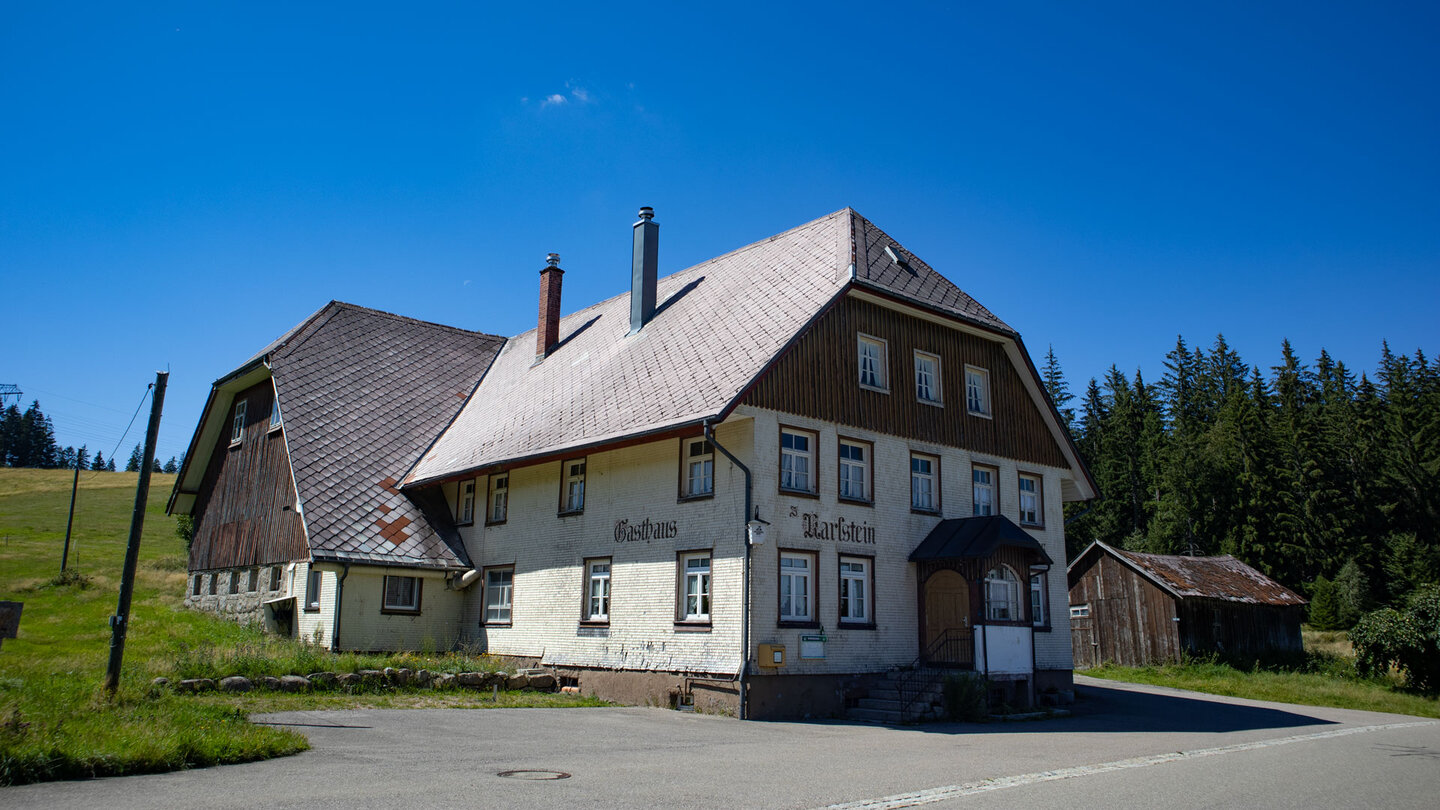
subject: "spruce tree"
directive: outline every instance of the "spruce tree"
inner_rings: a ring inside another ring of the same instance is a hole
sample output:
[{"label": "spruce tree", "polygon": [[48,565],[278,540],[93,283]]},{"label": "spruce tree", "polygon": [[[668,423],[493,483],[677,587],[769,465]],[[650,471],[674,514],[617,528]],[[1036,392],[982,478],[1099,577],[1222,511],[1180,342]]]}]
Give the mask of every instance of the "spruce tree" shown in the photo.
[{"label": "spruce tree", "polygon": [[172,474],[177,472],[179,467],[177,460],[173,455],[165,464],[163,468],[163,471],[168,474]]},{"label": "spruce tree", "polygon": [[134,447],[126,464],[125,472],[138,472],[143,460],[143,453],[141,445],[137,443]]},{"label": "spruce tree", "polygon": [[98,450],[89,468],[93,471],[104,471],[106,468],[106,462],[101,451]]},{"label": "spruce tree", "polygon": [[1067,430],[1074,434],[1075,410],[1066,405],[1075,398],[1069,390],[1052,344],[1048,348],[1042,372],[1042,381],[1046,391],[1060,415]]}]

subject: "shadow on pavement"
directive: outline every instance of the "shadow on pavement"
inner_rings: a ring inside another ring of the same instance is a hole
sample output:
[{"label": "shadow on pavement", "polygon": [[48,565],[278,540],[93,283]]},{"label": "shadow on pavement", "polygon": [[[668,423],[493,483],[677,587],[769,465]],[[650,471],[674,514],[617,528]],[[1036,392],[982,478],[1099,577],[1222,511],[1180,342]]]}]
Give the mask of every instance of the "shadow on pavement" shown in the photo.
[{"label": "shadow on pavement", "polygon": [[894,728],[941,734],[973,734],[1047,732],[1085,733],[1184,732],[1211,733],[1333,725],[1332,721],[1305,714],[1268,708],[1232,704],[1165,694],[1155,694],[1100,686],[1076,684],[1077,702],[1068,708],[1072,714],[1068,717],[1011,722],[965,723],[934,722]]}]

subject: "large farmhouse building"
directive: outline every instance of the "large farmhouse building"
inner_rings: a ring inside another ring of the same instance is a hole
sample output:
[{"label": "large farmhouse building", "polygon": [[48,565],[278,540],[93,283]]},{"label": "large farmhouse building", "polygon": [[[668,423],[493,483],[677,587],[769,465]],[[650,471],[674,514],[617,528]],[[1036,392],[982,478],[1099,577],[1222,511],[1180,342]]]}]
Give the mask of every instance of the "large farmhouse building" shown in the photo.
[{"label": "large farmhouse building", "polygon": [[924,665],[973,668],[1019,701],[1072,684],[1061,502],[1093,498],[1094,489],[1016,331],[850,208],[670,275],[658,278],[658,225],[646,208],[635,225],[630,292],[562,316],[559,256],[541,270],[538,328],[508,339],[332,302],[215,384],[169,506],[195,518],[187,602],[339,649],[450,648],[461,643],[550,666],[587,692],[634,703],[691,703],[754,718],[835,713],[858,675]]}]

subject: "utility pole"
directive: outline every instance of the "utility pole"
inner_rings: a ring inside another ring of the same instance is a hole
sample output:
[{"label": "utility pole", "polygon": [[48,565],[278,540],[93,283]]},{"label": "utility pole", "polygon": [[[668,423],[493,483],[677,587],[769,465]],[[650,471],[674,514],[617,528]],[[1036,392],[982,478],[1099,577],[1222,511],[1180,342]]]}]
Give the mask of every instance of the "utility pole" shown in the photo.
[{"label": "utility pole", "polygon": [[61,571],[62,575],[66,570],[68,562],[68,554],[70,549],[71,535],[76,498],[78,490],[78,480],[80,472],[79,458],[77,453],[75,469],[72,485],[72,496],[70,501],[69,514],[65,539]]},{"label": "utility pole", "polygon": [[103,685],[112,699],[119,685],[129,615],[151,474],[168,376],[168,372],[157,372],[145,444],[143,462],[141,466],[120,588],[117,614],[111,617],[112,635],[108,665]]}]

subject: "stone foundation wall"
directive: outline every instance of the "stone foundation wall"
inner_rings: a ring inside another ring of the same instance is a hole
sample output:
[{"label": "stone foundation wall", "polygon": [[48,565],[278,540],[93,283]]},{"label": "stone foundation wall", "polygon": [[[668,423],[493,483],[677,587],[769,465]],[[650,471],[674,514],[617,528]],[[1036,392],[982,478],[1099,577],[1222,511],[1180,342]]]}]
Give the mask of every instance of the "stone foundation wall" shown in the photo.
[{"label": "stone foundation wall", "polygon": [[590,695],[621,704],[667,708],[692,707],[697,712],[737,716],[739,705],[738,685],[728,679],[681,673],[649,672],[579,668],[557,668],[562,685],[578,686],[581,694]]}]

